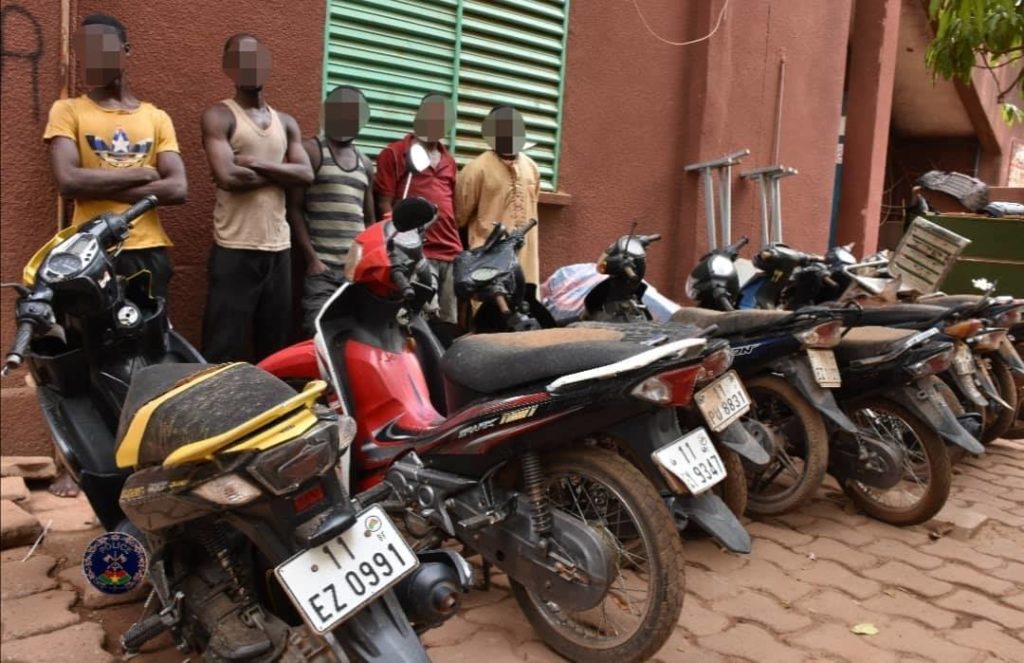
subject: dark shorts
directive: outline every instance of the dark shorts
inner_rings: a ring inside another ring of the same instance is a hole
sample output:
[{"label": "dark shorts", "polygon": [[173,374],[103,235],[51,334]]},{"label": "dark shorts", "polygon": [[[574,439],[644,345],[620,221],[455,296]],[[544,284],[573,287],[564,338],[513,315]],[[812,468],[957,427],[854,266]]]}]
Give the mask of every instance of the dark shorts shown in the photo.
[{"label": "dark shorts", "polygon": [[305,276],[303,284],[302,304],[303,326],[305,332],[311,336],[315,334],[315,321],[321,310],[328,300],[344,282],[344,277],[340,270],[328,268],[327,271],[317,274]]},{"label": "dark shorts", "polygon": [[437,281],[437,291],[435,301],[437,308],[436,316],[440,321],[452,324],[458,324],[458,301],[454,291],[454,278],[453,263],[434,259],[427,259]]}]

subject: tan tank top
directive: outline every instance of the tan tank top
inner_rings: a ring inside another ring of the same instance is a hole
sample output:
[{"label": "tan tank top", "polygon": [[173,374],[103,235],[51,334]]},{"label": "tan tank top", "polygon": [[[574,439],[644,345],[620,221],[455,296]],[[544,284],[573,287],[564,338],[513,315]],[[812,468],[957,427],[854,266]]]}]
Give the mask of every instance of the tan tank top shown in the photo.
[{"label": "tan tank top", "polygon": [[[281,187],[272,185],[238,193],[217,188],[214,215],[214,233],[216,244],[227,248],[272,251],[284,250],[290,248],[290,233],[286,218],[285,190]],[[232,98],[221,102],[234,114],[235,126],[230,142],[235,154],[250,155],[265,161],[284,162],[287,148],[286,132],[276,111],[270,109],[271,123],[265,130],[260,128]]]}]

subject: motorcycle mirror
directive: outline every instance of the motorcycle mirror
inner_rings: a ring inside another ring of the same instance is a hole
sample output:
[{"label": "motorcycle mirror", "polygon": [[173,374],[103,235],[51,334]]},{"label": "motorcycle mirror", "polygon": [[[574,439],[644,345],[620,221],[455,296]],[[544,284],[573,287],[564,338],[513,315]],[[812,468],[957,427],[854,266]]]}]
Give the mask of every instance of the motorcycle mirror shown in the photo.
[{"label": "motorcycle mirror", "polygon": [[413,142],[407,152],[406,159],[407,171],[411,174],[418,174],[426,170],[430,165],[430,157],[425,147],[420,142]]},{"label": "motorcycle mirror", "polygon": [[437,210],[436,206],[422,197],[404,198],[396,204],[392,211],[392,222],[398,232],[404,232],[420,228],[431,222],[435,217]]}]

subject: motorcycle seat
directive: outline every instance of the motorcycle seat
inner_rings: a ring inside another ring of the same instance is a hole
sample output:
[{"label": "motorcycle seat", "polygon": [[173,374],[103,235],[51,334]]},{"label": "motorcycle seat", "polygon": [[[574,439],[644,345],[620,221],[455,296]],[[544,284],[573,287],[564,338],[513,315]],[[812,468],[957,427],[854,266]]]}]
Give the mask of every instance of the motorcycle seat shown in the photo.
[{"label": "motorcycle seat", "polygon": [[793,315],[791,311],[767,310],[760,310],[756,309],[725,312],[696,307],[684,307],[675,312],[670,318],[671,322],[693,325],[699,327],[718,326],[714,336],[727,336],[750,333],[763,328],[772,326]]},{"label": "motorcycle seat", "polygon": [[861,310],[855,322],[856,326],[877,326],[881,327],[900,326],[910,327],[916,324],[929,322],[943,315],[948,311],[946,307],[917,304],[893,304],[879,307],[867,307]]},{"label": "motorcycle seat", "polygon": [[[164,364],[145,367],[134,374],[126,397],[119,422],[115,455],[119,467],[142,467],[159,464],[181,447],[217,436],[235,428],[295,396],[295,390],[269,373],[251,364],[238,363],[225,365],[197,364]],[[145,419],[132,426],[139,415]]]},{"label": "motorcycle seat", "polygon": [[840,343],[835,349],[835,354],[840,363],[848,363],[855,360],[868,358],[886,353],[893,344],[914,335],[915,331],[876,326],[866,326],[851,329],[843,338]]},{"label": "motorcycle seat", "polygon": [[606,365],[649,350],[651,346],[635,342],[624,341],[623,325],[580,326],[513,333],[480,334],[465,336],[457,340],[442,358],[441,367],[446,379],[477,394],[492,394],[524,385]]},{"label": "motorcycle seat", "polygon": [[963,294],[957,295],[944,295],[920,298],[918,304],[941,307],[953,307],[965,304],[980,304],[984,298],[983,295]]}]

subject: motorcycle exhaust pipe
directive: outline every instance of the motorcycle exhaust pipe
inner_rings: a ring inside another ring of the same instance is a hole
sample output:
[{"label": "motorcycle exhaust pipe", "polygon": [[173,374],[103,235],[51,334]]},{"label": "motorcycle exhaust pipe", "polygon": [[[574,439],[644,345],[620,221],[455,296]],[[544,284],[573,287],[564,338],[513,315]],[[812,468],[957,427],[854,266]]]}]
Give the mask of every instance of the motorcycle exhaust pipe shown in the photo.
[{"label": "motorcycle exhaust pipe", "polygon": [[417,553],[421,563],[414,572],[402,580],[395,588],[395,592],[404,611],[415,628],[422,630],[439,626],[458,612],[463,596],[472,586],[472,569],[462,557],[447,551],[426,551]]}]

